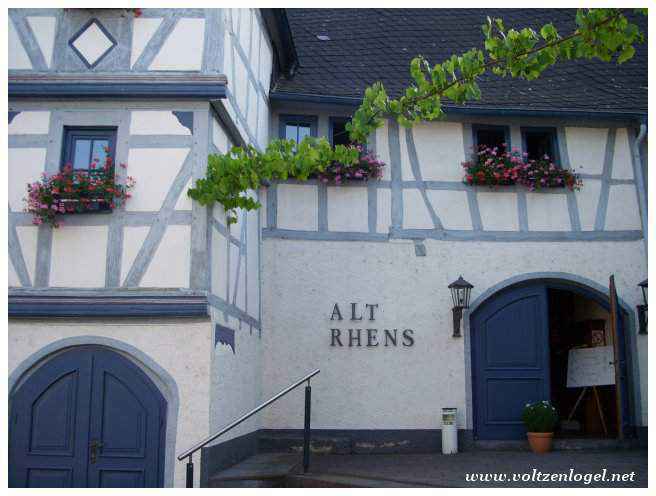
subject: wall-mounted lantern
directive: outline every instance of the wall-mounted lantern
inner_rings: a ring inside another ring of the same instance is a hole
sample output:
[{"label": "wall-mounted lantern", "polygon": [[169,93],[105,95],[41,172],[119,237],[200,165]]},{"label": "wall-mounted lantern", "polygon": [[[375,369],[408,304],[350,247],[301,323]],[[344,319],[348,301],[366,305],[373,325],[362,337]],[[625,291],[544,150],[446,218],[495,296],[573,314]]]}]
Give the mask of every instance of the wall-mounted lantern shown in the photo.
[{"label": "wall-mounted lantern", "polygon": [[644,304],[637,306],[638,313],[639,327],[639,334],[647,334],[648,332],[647,320],[648,308],[648,280],[646,279],[638,284],[642,291]]},{"label": "wall-mounted lantern", "polygon": [[457,280],[448,286],[451,292],[453,303],[453,337],[461,337],[460,327],[461,323],[463,309],[465,309],[469,307],[470,294],[473,287],[470,283],[465,280],[460,276]]}]

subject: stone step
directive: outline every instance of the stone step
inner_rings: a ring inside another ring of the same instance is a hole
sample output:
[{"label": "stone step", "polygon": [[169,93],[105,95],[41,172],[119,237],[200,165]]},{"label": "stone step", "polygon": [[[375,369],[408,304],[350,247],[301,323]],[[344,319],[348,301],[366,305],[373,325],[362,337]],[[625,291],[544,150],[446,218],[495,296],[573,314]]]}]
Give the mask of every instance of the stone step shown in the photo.
[{"label": "stone step", "polygon": [[432,487],[430,486],[416,484],[385,479],[378,479],[366,478],[350,475],[310,473],[290,475],[286,478],[285,487],[296,488],[409,488]]},{"label": "stone step", "polygon": [[208,479],[208,487],[218,488],[225,487],[282,487],[287,476],[296,472],[300,468],[302,460],[298,454],[278,453],[259,453],[229,468],[216,473]]},{"label": "stone step", "polygon": [[[269,435],[261,435],[258,439],[258,451],[264,453],[297,453],[302,454],[303,448],[303,437],[291,434],[271,434]],[[314,454],[350,454],[352,451],[352,442],[350,437],[330,437],[313,435],[311,438],[310,448],[310,452]]]},{"label": "stone step", "polygon": [[[557,451],[582,450],[616,450],[634,449],[638,448],[637,440],[633,439],[617,440],[619,439],[593,438],[557,438],[553,440],[552,450]],[[467,451],[477,450],[506,451],[530,451],[530,447],[527,440],[476,440],[471,442],[471,445],[467,446]]]}]

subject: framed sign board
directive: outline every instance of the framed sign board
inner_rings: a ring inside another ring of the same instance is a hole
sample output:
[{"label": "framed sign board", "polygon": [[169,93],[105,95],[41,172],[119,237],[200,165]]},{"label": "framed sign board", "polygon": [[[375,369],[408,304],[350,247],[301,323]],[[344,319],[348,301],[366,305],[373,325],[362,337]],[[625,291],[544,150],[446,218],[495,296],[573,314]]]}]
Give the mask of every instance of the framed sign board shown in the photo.
[{"label": "framed sign board", "polygon": [[614,355],[612,346],[597,346],[597,347],[573,349],[569,351],[568,359],[567,382],[567,387],[572,388],[592,386],[611,385],[615,384]]}]

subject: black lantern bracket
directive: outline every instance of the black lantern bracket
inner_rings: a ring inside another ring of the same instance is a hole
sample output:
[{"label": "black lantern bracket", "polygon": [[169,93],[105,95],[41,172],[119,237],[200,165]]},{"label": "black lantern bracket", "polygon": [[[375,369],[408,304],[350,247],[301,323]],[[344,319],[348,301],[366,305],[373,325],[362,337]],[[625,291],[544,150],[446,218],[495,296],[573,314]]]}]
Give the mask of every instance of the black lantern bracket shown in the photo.
[{"label": "black lantern bracket", "polygon": [[646,279],[637,285],[642,289],[642,292],[644,304],[640,305],[637,305],[638,318],[639,326],[639,334],[648,334],[648,299],[647,295],[648,289],[648,280]]},{"label": "black lantern bracket", "polygon": [[451,290],[453,305],[452,311],[453,315],[453,337],[457,338],[461,336],[461,326],[463,310],[469,308],[470,295],[473,285],[468,282],[461,276],[447,287]]}]

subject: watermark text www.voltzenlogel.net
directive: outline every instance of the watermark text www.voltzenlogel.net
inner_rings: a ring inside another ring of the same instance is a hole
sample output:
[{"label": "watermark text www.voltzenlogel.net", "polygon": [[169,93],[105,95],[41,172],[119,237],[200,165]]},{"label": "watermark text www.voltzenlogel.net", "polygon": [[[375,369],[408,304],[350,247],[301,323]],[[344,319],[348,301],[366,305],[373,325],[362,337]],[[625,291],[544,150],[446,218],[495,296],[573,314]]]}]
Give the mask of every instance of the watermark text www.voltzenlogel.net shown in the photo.
[{"label": "watermark text www.voltzenlogel.net", "polygon": [[530,472],[518,473],[469,473],[465,474],[465,481],[472,483],[515,483],[522,482],[529,483],[571,482],[589,485],[595,482],[609,483],[618,482],[634,482],[636,475],[635,471],[623,473],[614,473],[610,472],[606,469],[593,473],[582,473],[570,468],[569,471],[561,472],[545,472],[535,469]]}]

